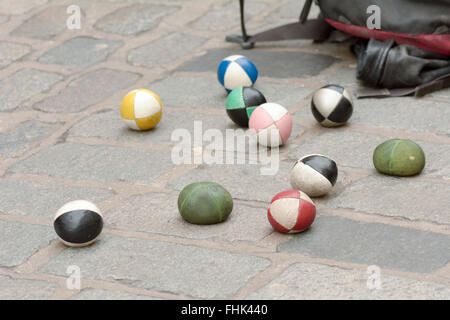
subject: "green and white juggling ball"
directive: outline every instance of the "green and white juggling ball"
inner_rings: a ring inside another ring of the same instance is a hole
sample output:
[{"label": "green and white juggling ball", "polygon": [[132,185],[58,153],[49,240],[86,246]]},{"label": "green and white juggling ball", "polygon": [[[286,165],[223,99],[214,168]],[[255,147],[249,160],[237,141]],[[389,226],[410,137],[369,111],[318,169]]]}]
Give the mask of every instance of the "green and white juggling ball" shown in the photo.
[{"label": "green and white juggling ball", "polygon": [[187,185],[181,192],[178,198],[178,209],[183,219],[194,224],[213,224],[225,221],[231,213],[233,206],[233,201],[230,193],[219,184],[212,182],[198,182]]},{"label": "green and white juggling ball", "polygon": [[421,147],[411,140],[395,139],[385,141],[376,148],[373,155],[373,162],[375,167],[379,172],[390,175],[399,176],[410,176],[418,174],[421,172],[425,165],[425,155]]},{"label": "green and white juggling ball", "polygon": [[252,87],[240,87],[231,91],[227,99],[226,104],[226,110],[228,115],[233,122],[242,127],[248,127],[250,117],[252,113],[256,108],[262,104],[266,103],[266,100],[263,94],[258,90]]}]

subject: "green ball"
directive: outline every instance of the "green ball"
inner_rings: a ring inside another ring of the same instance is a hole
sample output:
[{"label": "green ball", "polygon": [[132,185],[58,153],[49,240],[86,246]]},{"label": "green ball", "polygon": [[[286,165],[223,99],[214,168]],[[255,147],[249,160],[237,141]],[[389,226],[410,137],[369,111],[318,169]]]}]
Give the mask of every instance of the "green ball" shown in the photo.
[{"label": "green ball", "polygon": [[390,175],[399,176],[410,176],[418,174],[421,172],[425,165],[425,155],[421,147],[413,141],[398,139],[392,139],[386,141],[379,145],[377,147],[374,152],[373,157],[374,166],[379,172]]},{"label": "green ball", "polygon": [[197,182],[188,185],[180,192],[178,199],[178,208],[180,213],[184,220],[194,224],[213,224],[225,221],[231,213],[233,206],[233,201],[230,193],[219,184],[212,182]]}]

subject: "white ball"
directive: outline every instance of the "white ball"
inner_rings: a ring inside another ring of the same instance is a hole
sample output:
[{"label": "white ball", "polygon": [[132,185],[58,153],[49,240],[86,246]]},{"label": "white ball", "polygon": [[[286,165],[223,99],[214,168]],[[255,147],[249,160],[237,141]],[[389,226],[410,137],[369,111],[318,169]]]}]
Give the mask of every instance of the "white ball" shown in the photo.
[{"label": "white ball", "polygon": [[290,178],[290,182],[293,188],[298,190],[302,190],[311,197],[316,197],[325,195],[330,191],[336,182],[338,173],[338,169],[336,163],[326,156],[315,154],[302,157],[298,160],[291,171]]},{"label": "white ball", "polygon": [[66,246],[77,247],[87,246],[96,241],[102,230],[103,226],[103,218],[99,209],[91,202],[84,200],[77,200],[68,203],[61,207],[57,212],[54,218],[54,228],[59,238]]}]

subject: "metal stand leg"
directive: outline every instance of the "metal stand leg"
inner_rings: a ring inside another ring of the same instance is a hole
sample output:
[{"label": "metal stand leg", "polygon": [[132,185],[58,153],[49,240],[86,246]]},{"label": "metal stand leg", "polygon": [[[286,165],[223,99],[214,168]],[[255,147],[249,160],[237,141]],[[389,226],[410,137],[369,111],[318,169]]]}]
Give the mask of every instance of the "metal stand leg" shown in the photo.
[{"label": "metal stand leg", "polygon": [[240,0],[240,19],[241,25],[242,35],[230,35],[226,37],[226,41],[229,42],[236,43],[240,44],[243,49],[250,49],[254,47],[254,43],[250,41],[251,37],[252,36],[248,36],[246,30],[245,26],[244,5],[244,0]]}]

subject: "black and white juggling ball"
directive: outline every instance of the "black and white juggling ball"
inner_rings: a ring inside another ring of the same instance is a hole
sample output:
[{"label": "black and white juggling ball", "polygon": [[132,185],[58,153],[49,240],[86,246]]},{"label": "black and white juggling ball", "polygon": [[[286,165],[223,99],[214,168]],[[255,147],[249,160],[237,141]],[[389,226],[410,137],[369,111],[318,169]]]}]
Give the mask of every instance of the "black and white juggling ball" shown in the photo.
[{"label": "black and white juggling ball", "polygon": [[290,176],[290,181],[293,188],[304,192],[311,197],[316,197],[325,195],[330,191],[336,182],[338,174],[338,170],[336,162],[325,156],[317,154],[311,154],[313,155],[308,155],[301,158],[297,161],[292,170]]},{"label": "black and white juggling ball", "polygon": [[353,112],[353,101],[350,92],[346,89],[337,85],[328,85],[321,88],[314,93],[311,104],[312,113],[315,118],[322,126],[329,127],[336,127],[345,124],[351,116]]},{"label": "black and white juggling ball", "polygon": [[93,243],[97,239],[101,232],[103,227],[103,218],[99,209],[91,202],[83,200],[77,200],[68,203],[61,207],[56,214],[54,220],[54,228],[59,238],[66,246],[77,247],[87,246]]}]

